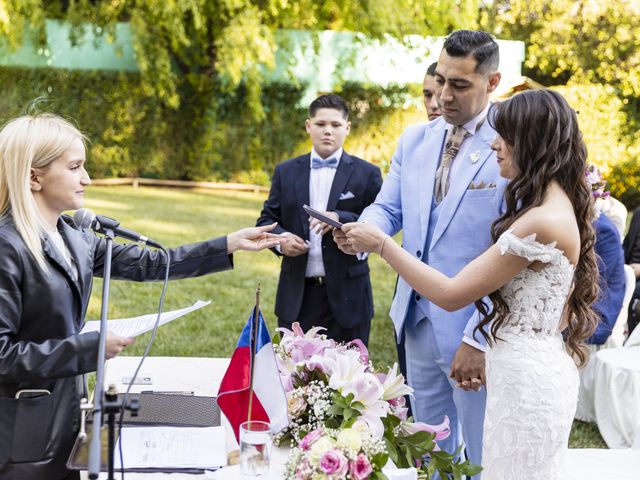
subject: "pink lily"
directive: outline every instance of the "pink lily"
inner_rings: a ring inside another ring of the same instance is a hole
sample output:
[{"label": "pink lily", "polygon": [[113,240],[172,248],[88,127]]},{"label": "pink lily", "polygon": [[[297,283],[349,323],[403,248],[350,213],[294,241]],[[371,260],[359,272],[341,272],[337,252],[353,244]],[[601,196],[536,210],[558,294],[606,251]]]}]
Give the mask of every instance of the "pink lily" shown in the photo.
[{"label": "pink lily", "polygon": [[448,416],[445,416],[443,422],[438,425],[430,425],[423,422],[401,422],[401,430],[407,435],[411,435],[418,432],[423,431],[435,434],[435,440],[437,441],[445,439],[450,435],[450,422]]}]

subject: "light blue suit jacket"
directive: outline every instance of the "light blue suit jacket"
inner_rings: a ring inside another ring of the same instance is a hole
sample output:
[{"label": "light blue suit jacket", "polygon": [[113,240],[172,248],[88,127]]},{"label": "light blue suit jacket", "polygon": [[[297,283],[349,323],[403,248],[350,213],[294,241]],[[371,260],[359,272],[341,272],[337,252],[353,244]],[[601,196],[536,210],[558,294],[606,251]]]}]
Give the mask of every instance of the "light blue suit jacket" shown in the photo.
[{"label": "light blue suit jacket", "polygon": [[[460,162],[445,199],[426,254],[430,265],[450,277],[454,276],[466,265],[485,251],[492,243],[490,230],[493,222],[500,214],[507,180],[499,176],[495,153],[489,148],[496,134],[486,120],[475,135],[468,140],[471,144],[465,146],[464,155],[455,158],[455,162]],[[391,236],[403,229],[403,248],[416,257],[423,259],[431,209],[435,175],[446,136],[446,124],[441,117],[429,123],[411,126],[403,132],[393,158],[390,170],[374,203],[364,210],[359,219],[374,224]],[[479,316],[473,304],[453,312],[448,312],[431,303],[429,309],[437,343],[444,352],[454,352],[465,334],[473,338],[473,331]],[[390,312],[398,337],[402,330],[413,289],[400,277]],[[497,185],[492,188],[469,189],[471,182]],[[474,340],[485,343],[479,333]]]}]

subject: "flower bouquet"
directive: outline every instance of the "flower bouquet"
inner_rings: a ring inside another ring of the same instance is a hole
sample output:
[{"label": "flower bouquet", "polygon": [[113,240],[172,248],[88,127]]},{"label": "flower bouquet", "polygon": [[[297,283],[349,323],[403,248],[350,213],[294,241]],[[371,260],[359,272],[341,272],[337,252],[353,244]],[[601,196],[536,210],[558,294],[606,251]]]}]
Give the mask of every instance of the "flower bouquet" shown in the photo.
[{"label": "flower bouquet", "polygon": [[[275,444],[293,446],[286,477],[295,479],[318,478],[346,479],[385,478],[380,469],[389,459],[399,468],[416,467],[421,478],[430,478],[437,470],[443,479],[450,476],[473,475],[480,471],[480,467],[454,460],[458,452],[448,453],[440,450],[436,442],[449,436],[449,421],[446,416],[440,425],[430,425],[408,419],[404,396],[414,392],[405,383],[395,364],[386,371],[377,371],[370,362],[367,349],[359,339],[342,345],[319,333],[322,328],[313,328],[305,334],[295,322],[291,330],[281,329],[282,337],[274,346],[279,372],[287,396],[290,425],[274,437]],[[338,468],[332,473],[325,471],[333,469],[331,462],[337,462]],[[350,468],[355,461],[360,467]]]},{"label": "flower bouquet", "polygon": [[388,458],[384,442],[365,430],[352,428],[347,428],[340,430],[319,428],[306,435],[297,447],[293,448],[285,468],[285,478],[293,480],[314,480],[320,478],[349,478],[357,480],[386,478],[380,473]]}]

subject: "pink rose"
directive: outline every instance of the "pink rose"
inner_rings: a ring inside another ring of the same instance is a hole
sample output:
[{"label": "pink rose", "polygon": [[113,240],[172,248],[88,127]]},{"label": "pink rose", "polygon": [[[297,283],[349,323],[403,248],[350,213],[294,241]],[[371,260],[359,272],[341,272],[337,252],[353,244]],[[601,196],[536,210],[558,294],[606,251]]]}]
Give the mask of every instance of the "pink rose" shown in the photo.
[{"label": "pink rose", "polygon": [[309,450],[312,445],[323,435],[323,431],[320,429],[315,429],[307,434],[300,442],[299,447],[303,450]]},{"label": "pink rose", "polygon": [[368,479],[373,470],[372,466],[366,456],[362,453],[357,455],[356,459],[350,462],[350,474],[354,480],[363,480]]},{"label": "pink rose", "polygon": [[287,400],[288,404],[288,411],[290,418],[298,418],[306,410],[307,404],[303,397],[298,396],[294,396],[290,395]]},{"label": "pink rose", "polygon": [[324,453],[320,459],[320,470],[326,474],[341,478],[347,473],[348,467],[348,462],[345,456],[339,451],[335,449],[331,449]]}]

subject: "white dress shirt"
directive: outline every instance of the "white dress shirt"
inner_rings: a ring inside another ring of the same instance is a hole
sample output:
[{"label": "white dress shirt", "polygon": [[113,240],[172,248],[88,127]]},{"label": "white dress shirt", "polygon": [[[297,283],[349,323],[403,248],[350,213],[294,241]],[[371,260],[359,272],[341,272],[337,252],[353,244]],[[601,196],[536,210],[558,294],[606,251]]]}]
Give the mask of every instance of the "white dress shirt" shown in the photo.
[{"label": "white dress shirt", "polygon": [[[311,168],[312,160],[310,163],[310,179],[309,183],[310,207],[319,211],[326,211],[330,192],[337,168]],[[324,276],[325,272],[322,255],[322,236],[310,229],[309,236],[309,248],[307,265],[305,275],[307,277]],[[343,148],[340,148],[324,160],[335,159],[339,162],[343,152]],[[311,156],[311,160],[314,158],[321,158],[312,147]]]}]

